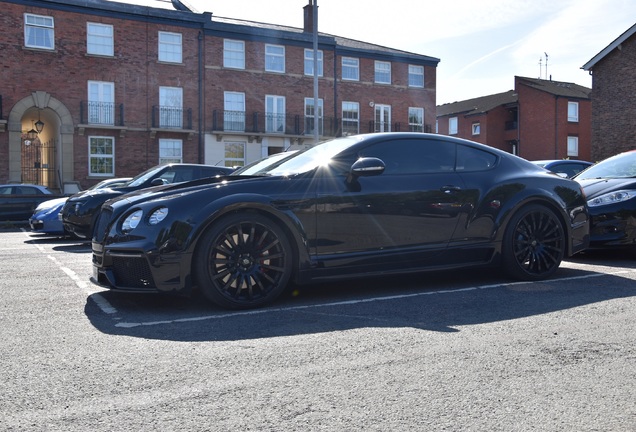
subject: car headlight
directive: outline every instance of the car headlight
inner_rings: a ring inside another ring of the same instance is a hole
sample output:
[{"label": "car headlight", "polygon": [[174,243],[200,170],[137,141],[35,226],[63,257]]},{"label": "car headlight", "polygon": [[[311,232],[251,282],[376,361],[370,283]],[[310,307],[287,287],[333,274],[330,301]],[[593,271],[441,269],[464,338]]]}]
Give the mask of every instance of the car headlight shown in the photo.
[{"label": "car headlight", "polygon": [[623,202],[633,198],[636,196],[636,191],[632,190],[620,190],[604,194],[600,196],[588,200],[588,207],[594,207],[613,204]]},{"label": "car headlight", "polygon": [[153,211],[150,215],[148,219],[148,223],[151,225],[155,225],[159,223],[167,217],[168,213],[168,208],[166,207],[162,207]]},{"label": "car headlight", "polygon": [[122,227],[121,228],[124,233],[128,233],[137,227],[143,215],[143,210],[137,210],[126,217],[122,223]]}]

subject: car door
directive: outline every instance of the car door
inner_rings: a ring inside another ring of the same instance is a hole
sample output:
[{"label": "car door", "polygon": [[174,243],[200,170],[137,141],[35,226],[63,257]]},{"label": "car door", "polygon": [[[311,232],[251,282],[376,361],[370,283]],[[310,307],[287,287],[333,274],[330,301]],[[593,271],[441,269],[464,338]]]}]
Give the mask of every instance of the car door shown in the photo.
[{"label": "car door", "polygon": [[[418,265],[424,260],[437,255],[445,250],[460,217],[462,205],[460,192],[463,186],[461,177],[455,173],[455,143],[427,138],[389,139],[373,144],[340,161],[333,161],[329,168],[330,173],[316,179],[317,190],[316,229],[312,250],[325,267],[391,265],[406,267]],[[347,181],[345,171],[356,158],[374,157],[384,161],[385,169],[381,175],[360,177],[352,181]]]}]

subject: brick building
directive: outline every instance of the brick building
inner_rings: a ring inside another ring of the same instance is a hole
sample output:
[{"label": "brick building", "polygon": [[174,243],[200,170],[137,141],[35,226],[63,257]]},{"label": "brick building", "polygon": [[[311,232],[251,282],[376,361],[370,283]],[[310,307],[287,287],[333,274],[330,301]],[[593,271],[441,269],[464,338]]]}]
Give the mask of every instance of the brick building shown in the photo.
[{"label": "brick building", "polygon": [[225,18],[190,10],[178,1],[169,2],[147,1],[153,7],[98,0],[0,0],[3,33],[0,37],[0,166],[0,182],[28,182],[44,184],[69,193],[108,177],[131,176],[161,162],[178,161],[239,166],[284,149],[314,144],[314,128],[318,128],[320,139],[376,131],[430,131],[435,118],[436,70],[439,59],[321,33],[318,37],[318,110],[314,110],[313,80],[313,6],[310,2],[299,14],[299,28]]},{"label": "brick building", "polygon": [[571,159],[590,160],[591,124],[591,110],[590,89],[571,83],[521,77],[516,76],[514,90],[506,92],[443,105],[437,107],[437,133],[457,136],[486,144],[520,156],[529,160],[552,159]]},{"label": "brick building", "polygon": [[636,64],[636,24],[621,35],[585,64],[582,68],[592,73],[592,156],[594,160],[600,160],[624,151],[636,149],[636,123],[634,119],[636,115],[636,75],[634,71]]}]

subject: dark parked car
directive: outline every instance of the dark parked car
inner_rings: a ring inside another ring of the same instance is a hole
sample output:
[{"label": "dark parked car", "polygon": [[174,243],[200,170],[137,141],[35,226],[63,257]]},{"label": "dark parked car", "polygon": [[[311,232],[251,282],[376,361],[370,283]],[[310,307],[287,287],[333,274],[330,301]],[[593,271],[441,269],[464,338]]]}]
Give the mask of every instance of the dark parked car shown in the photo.
[{"label": "dark parked car", "polygon": [[573,177],[593,164],[594,163],[580,160],[538,160],[532,162],[539,166],[565,177],[569,178]]},{"label": "dark parked car", "polygon": [[118,187],[97,189],[86,192],[81,192],[71,196],[64,205],[61,211],[62,219],[65,231],[81,238],[91,238],[95,222],[102,204],[109,199],[134,191],[154,186],[183,182],[201,178],[228,174],[234,171],[233,168],[195,164],[165,164],[156,166],[136,176],[122,185]]},{"label": "dark parked car", "polygon": [[586,200],[578,183],[552,174],[521,158],[474,142],[438,135],[418,133],[379,133],[335,139],[294,154],[254,173],[237,173],[206,184],[184,184],[111,200],[103,206],[92,243],[95,282],[118,291],[187,294],[197,285],[210,300],[225,308],[249,308],[263,305],[280,296],[290,280],[299,283],[485,265],[499,265],[510,277],[534,281],[552,276],[563,259],[587,247],[589,228]]},{"label": "dark parked car", "polygon": [[612,248],[621,247],[636,252],[636,151],[627,151],[604,160],[573,178],[581,184],[586,195],[591,218],[590,241],[590,248]]},{"label": "dark parked car", "polygon": [[33,213],[36,207],[42,202],[49,200],[57,195],[52,191],[44,186],[33,184],[5,184],[0,186],[0,221],[26,222]]}]

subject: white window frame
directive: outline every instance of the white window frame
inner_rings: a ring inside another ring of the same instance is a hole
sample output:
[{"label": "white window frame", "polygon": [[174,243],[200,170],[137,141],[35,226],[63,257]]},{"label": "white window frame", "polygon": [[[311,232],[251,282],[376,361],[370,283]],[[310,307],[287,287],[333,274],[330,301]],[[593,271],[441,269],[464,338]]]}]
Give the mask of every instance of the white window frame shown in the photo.
[{"label": "white window frame", "polygon": [[224,131],[236,131],[241,132],[245,131],[246,123],[246,117],[245,113],[246,109],[245,104],[245,93],[239,92],[226,91],[224,94]]},{"label": "white window frame", "polygon": [[238,69],[245,69],[245,42],[240,40],[224,39],[223,60],[223,64],[225,68]]},{"label": "white window frame", "polygon": [[472,135],[480,135],[481,131],[480,124],[480,122],[475,122],[473,123],[472,124]]},{"label": "white window frame", "polygon": [[571,156],[578,157],[579,155],[579,138],[576,136],[568,136],[567,139],[567,156]]},{"label": "white window frame", "polygon": [[448,131],[449,135],[456,135],[458,132],[458,118],[456,117],[450,117],[448,120]]},{"label": "white window frame", "polygon": [[[115,138],[111,136],[88,136],[88,162],[89,176],[96,177],[113,177],[115,173]],[[110,141],[110,153],[106,153],[92,152],[93,142],[96,140],[103,140]],[[100,161],[105,169],[110,168],[110,170],[94,170],[94,169]]]},{"label": "white window frame", "polygon": [[382,104],[374,104],[374,132],[391,132],[391,106]]},{"label": "white window frame", "polygon": [[359,59],[351,57],[342,57],[341,61],[342,69],[342,80],[351,81],[359,81]]},{"label": "white window frame", "polygon": [[375,74],[375,84],[391,84],[391,62],[377,61],[376,59],[374,68]]},{"label": "white window frame", "polygon": [[88,101],[87,106],[87,122],[90,124],[114,125],[115,121],[115,111],[114,100],[115,90],[113,82],[92,81],[88,81],[87,86]]},{"label": "white window frame", "polygon": [[24,13],[24,39],[25,47],[51,50],[55,50],[55,43],[54,18],[52,17],[28,13]]},{"label": "white window frame", "polygon": [[285,73],[285,46],[280,45],[266,44],[265,47],[265,71],[270,72],[281,73]]},{"label": "white window frame", "polygon": [[424,88],[425,84],[424,79],[424,66],[410,65],[408,67],[408,86],[416,88]]},{"label": "white window frame", "polygon": [[342,101],[342,136],[355,135],[360,133],[359,124],[360,110],[358,102],[354,102]]},{"label": "white window frame", "polygon": [[158,31],[158,60],[162,62],[171,63],[177,63],[181,64],[183,61],[183,37],[181,33]]},{"label": "white window frame", "polygon": [[180,139],[159,139],[159,164],[170,163],[183,163],[183,141]]},{"label": "white window frame", "polygon": [[571,122],[579,122],[579,103],[577,102],[568,102],[568,121]]},{"label": "white window frame", "polygon": [[246,142],[239,142],[229,141],[224,143],[224,163],[226,167],[244,166],[246,161],[245,155],[246,153]]},{"label": "white window frame", "polygon": [[424,132],[424,107],[409,107],[408,111],[409,131],[414,132]]},{"label": "white window frame", "polygon": [[103,24],[99,23],[87,22],[87,54],[94,55],[112,57],[114,56],[114,29],[113,25]]},{"label": "white window frame", "polygon": [[[305,119],[304,123],[305,127],[304,135],[313,135],[315,126],[315,119],[314,98],[304,98],[304,105]],[[318,99],[318,121],[319,135],[323,136],[324,109],[323,99]]]},{"label": "white window frame", "polygon": [[[314,74],[313,67],[314,69],[314,61],[313,56],[314,52],[313,49],[304,49],[304,74],[306,75],[313,76]],[[324,59],[322,50],[318,50],[318,76],[323,77],[323,59]]]},{"label": "white window frame", "polygon": [[285,105],[286,101],[284,96],[272,95],[266,95],[265,100],[265,111],[266,119],[265,117],[266,133],[284,133],[286,126],[286,119],[285,117],[286,111]]},{"label": "white window frame", "polygon": [[183,89],[180,87],[165,87],[159,87],[159,122],[161,128],[183,128]]}]

